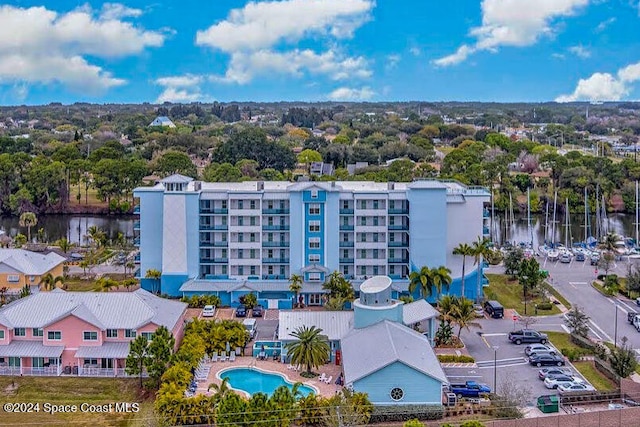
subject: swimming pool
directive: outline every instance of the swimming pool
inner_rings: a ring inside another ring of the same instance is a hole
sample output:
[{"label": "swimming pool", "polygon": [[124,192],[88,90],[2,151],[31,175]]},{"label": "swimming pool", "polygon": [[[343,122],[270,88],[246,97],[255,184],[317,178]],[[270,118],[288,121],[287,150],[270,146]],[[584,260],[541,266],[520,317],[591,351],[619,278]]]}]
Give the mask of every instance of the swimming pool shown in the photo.
[{"label": "swimming pool", "polygon": [[[270,396],[279,387],[284,385],[292,389],[293,383],[287,380],[283,374],[263,371],[257,368],[237,367],[220,370],[217,374],[218,379],[228,378],[229,385],[234,389],[243,391],[250,395],[260,392],[264,392]],[[302,396],[306,396],[311,393],[318,394],[316,389],[306,385],[301,385],[298,390]]]}]

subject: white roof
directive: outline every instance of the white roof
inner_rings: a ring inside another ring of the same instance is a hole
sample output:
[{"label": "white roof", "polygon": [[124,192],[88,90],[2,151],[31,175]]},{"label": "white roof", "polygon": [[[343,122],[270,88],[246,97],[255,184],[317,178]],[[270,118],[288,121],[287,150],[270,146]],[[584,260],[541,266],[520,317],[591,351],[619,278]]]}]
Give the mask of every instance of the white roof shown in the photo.
[{"label": "white roof", "polygon": [[0,264],[4,264],[17,271],[27,275],[43,275],[65,261],[65,258],[54,252],[50,252],[47,254],[29,251],[21,249],[10,249],[2,248],[0,251]]},{"label": "white roof", "polygon": [[429,319],[437,317],[440,313],[424,299],[420,299],[411,303],[403,305],[403,323],[406,325],[411,325]]},{"label": "white roof", "polygon": [[350,384],[396,362],[402,363],[444,383],[449,382],[427,338],[423,335],[405,326],[386,320],[384,320],[373,325],[360,329],[355,329],[341,340],[341,348],[343,356],[343,369],[345,376],[345,384]]},{"label": "white roof", "polygon": [[281,340],[296,340],[296,338],[290,334],[300,327],[305,326],[309,327],[314,326],[323,330],[322,334],[327,336],[330,341],[341,340],[353,327],[353,323],[354,315],[353,311],[319,311],[281,310],[279,313],[279,321],[278,338]]},{"label": "white roof", "polygon": [[133,292],[68,292],[59,289],[49,292],[41,292],[22,298],[0,308],[0,322],[11,327],[42,328],[68,316],[73,315],[101,329],[136,329],[150,323],[166,327],[171,330],[187,308],[187,304],[180,302],[158,297],[144,290],[140,289]]},{"label": "white roof", "polygon": [[365,293],[377,293],[382,291],[390,287],[392,283],[392,279],[387,276],[374,276],[364,281],[360,286],[360,292]]},{"label": "white roof", "polygon": [[179,174],[173,174],[169,176],[160,180],[161,183],[188,183],[194,180],[193,178]]},{"label": "white roof", "polygon": [[64,349],[64,346],[46,346],[40,341],[14,341],[6,345],[0,345],[0,356],[5,357],[52,357],[50,358],[60,357]]}]

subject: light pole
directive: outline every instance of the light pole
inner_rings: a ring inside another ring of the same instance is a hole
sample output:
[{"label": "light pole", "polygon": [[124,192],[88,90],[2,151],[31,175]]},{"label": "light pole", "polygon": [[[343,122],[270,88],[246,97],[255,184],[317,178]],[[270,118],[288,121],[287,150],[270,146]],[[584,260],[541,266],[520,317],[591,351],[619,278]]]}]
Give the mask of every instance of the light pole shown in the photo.
[{"label": "light pole", "polygon": [[493,390],[494,394],[497,394],[497,388],[496,390],[497,384],[497,351],[499,347],[500,346],[493,346],[494,352],[494,373]]},{"label": "light pole", "polygon": [[617,348],[617,339],[618,319],[618,306],[617,302],[613,305],[615,305],[615,313],[614,332],[614,348]]}]

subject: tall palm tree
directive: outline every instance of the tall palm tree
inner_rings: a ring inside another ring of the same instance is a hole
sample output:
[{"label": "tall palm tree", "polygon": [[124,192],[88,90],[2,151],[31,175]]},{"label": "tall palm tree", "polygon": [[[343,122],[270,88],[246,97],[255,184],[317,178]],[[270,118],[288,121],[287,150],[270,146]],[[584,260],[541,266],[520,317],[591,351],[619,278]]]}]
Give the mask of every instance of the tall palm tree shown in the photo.
[{"label": "tall palm tree", "polygon": [[309,327],[305,326],[301,326],[290,334],[298,340],[286,344],[285,346],[287,353],[291,358],[291,363],[295,365],[302,365],[306,366],[306,372],[310,375],[312,369],[323,365],[328,361],[330,349],[327,337],[321,334],[323,330],[313,326]]},{"label": "tall palm tree", "polygon": [[490,249],[489,247],[490,241],[488,238],[478,237],[477,240],[472,243],[473,252],[474,260],[474,265],[477,265],[477,277],[476,300],[478,302],[480,302],[480,298],[481,280],[482,270],[483,258],[488,255]]},{"label": "tall palm tree", "polygon": [[444,266],[440,266],[430,270],[430,280],[436,290],[437,294],[437,298],[439,301],[443,287],[447,292],[452,282],[451,274],[451,270]]},{"label": "tall palm tree", "polygon": [[480,323],[474,322],[475,315],[473,303],[470,299],[462,297],[456,299],[456,303],[454,304],[450,314],[452,321],[458,325],[459,329],[457,336],[459,339],[462,328],[469,330],[470,326],[481,327]]},{"label": "tall palm tree", "polygon": [[469,244],[465,243],[461,243],[456,247],[455,247],[453,251],[453,255],[461,255],[463,259],[462,269],[461,286],[461,295],[464,296],[465,294],[465,278],[466,256],[474,256],[474,250]]},{"label": "tall palm tree", "polygon": [[46,290],[51,290],[55,289],[58,283],[63,284],[64,284],[64,277],[62,276],[58,276],[54,277],[51,273],[48,273],[42,277],[41,280],[40,285]]},{"label": "tall palm tree", "polygon": [[103,245],[106,239],[106,235],[104,231],[100,228],[96,226],[92,226],[88,228],[87,233],[88,237],[99,247]]},{"label": "tall palm tree", "polygon": [[293,273],[289,279],[290,286],[289,284],[289,290],[295,294],[294,307],[296,307],[298,303],[298,295],[302,288],[302,283],[303,281],[302,276]]},{"label": "tall palm tree", "polygon": [[409,278],[410,283],[408,289],[410,294],[414,293],[416,289],[419,289],[420,294],[421,298],[429,298],[432,294],[432,290],[433,284],[431,278],[431,271],[428,266],[424,266],[418,271],[414,271],[410,273]]},{"label": "tall palm tree", "polygon": [[608,252],[614,252],[617,248],[616,244],[621,238],[616,233],[610,232],[605,235],[600,245],[601,248]]},{"label": "tall palm tree", "polygon": [[146,271],[145,278],[154,280],[153,281],[153,292],[157,294],[160,293],[160,286],[161,272],[158,270],[154,269],[150,269]]},{"label": "tall palm tree", "polygon": [[224,376],[220,384],[215,383],[211,383],[208,388],[207,391],[213,390],[213,395],[214,401],[218,402],[224,398],[227,393],[231,392],[231,388],[229,385],[229,378]]},{"label": "tall palm tree", "polygon": [[27,238],[28,242],[31,242],[31,236],[30,232],[32,227],[36,226],[38,222],[36,215],[32,212],[23,212],[19,218],[19,223],[20,227],[26,227],[28,232]]}]

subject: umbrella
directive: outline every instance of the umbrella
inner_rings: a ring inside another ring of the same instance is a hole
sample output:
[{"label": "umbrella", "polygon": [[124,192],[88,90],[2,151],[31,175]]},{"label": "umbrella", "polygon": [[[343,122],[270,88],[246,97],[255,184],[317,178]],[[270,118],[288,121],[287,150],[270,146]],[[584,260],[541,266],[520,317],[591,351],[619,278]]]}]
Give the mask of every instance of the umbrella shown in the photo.
[{"label": "umbrella", "polygon": [[226,345],[226,352],[229,352],[230,350],[230,344],[227,340]]}]

